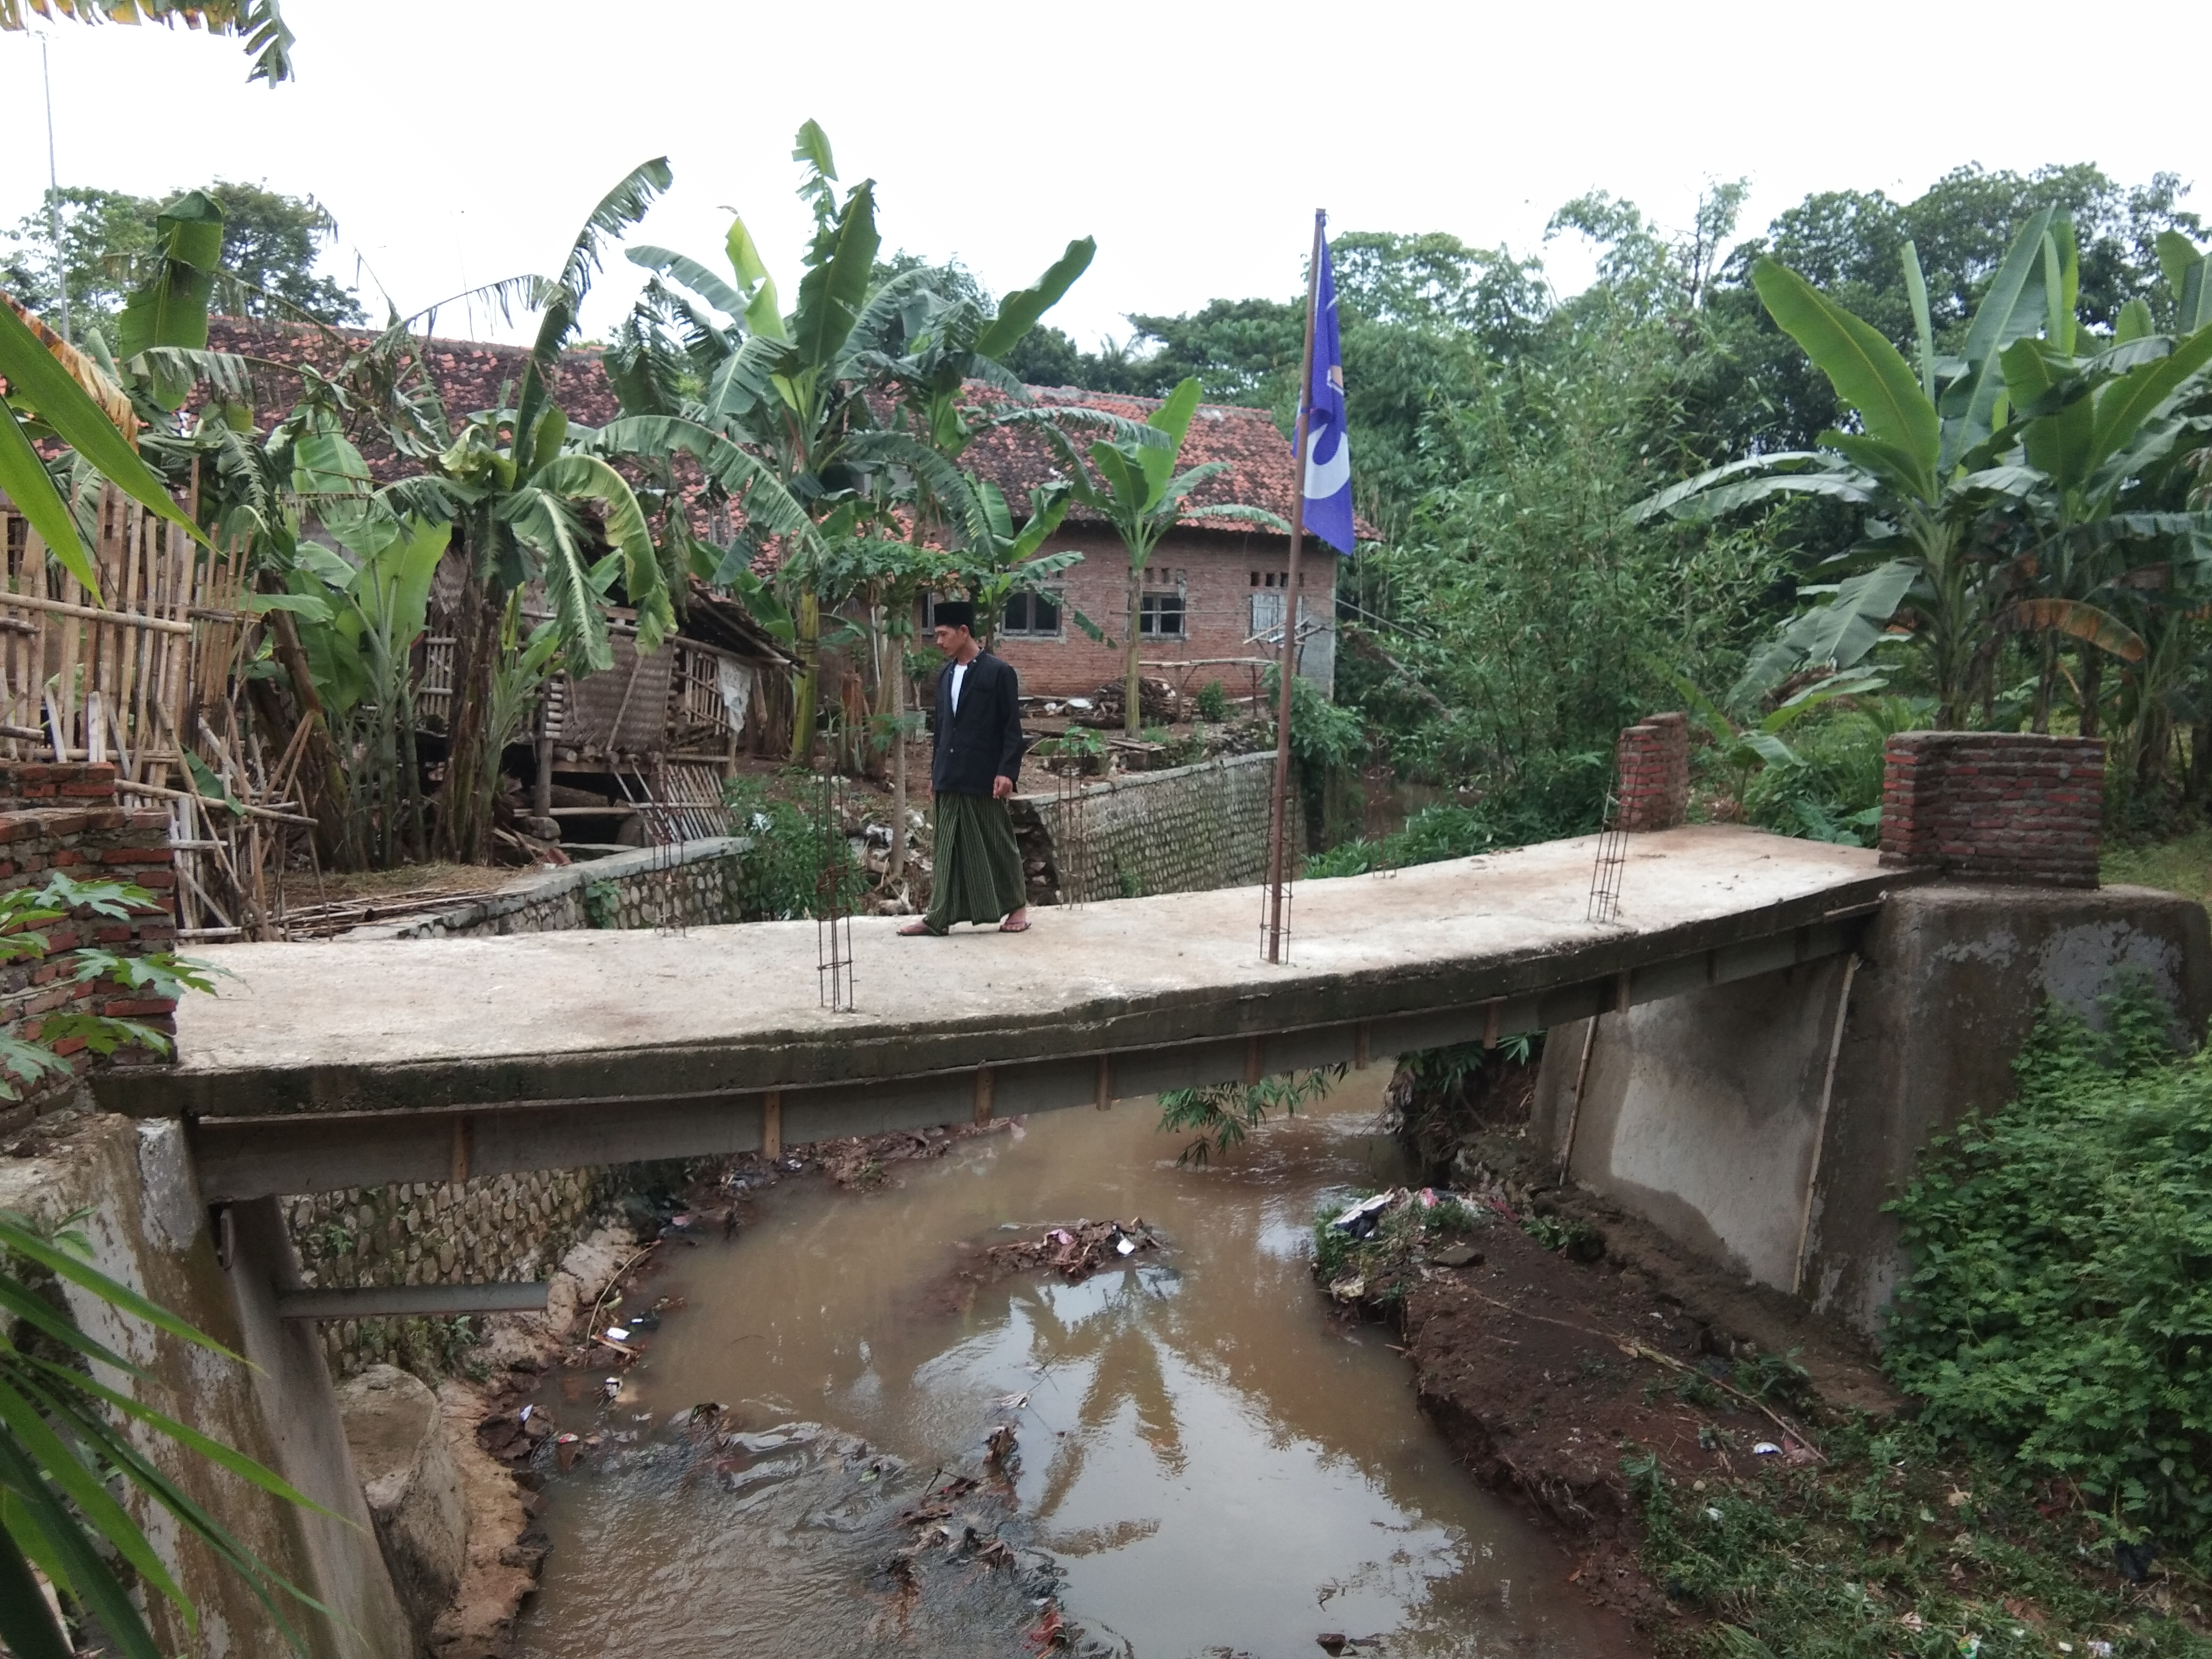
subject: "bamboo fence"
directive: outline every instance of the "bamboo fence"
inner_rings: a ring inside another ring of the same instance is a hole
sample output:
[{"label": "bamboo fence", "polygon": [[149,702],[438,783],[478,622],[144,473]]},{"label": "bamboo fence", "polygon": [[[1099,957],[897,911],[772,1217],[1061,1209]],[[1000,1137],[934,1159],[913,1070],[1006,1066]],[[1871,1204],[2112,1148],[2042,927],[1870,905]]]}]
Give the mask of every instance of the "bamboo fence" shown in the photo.
[{"label": "bamboo fence", "polygon": [[258,620],[241,606],[246,571],[241,550],[204,548],[183,531],[107,487],[96,505],[96,596],[52,560],[33,526],[0,495],[0,532],[5,546],[4,589],[0,589],[0,758],[113,763],[125,799],[167,810],[176,856],[179,935],[185,939],[281,938],[287,855],[303,843],[312,851],[309,819],[289,798],[307,727],[302,722],[283,755],[270,757],[242,704],[245,665],[257,644]]}]

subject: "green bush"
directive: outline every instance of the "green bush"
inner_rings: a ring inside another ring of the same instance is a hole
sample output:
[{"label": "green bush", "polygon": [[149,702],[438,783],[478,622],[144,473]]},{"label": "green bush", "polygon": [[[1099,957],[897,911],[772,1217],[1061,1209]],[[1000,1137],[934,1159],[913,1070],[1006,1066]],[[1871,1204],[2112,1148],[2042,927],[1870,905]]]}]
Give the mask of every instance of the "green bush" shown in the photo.
[{"label": "green bush", "polygon": [[1208,681],[1195,696],[1195,708],[1200,719],[1218,724],[1229,719],[1229,703],[1224,686],[1219,679]]},{"label": "green bush", "polygon": [[2022,1477],[2075,1486],[2123,1536],[2145,1532],[2212,1566],[2212,1057],[2177,1057],[2169,1043],[2171,1012],[2138,978],[2105,999],[2102,1031],[2056,1005],[2046,1006],[2017,1063],[2019,1097],[2007,1108],[1930,1144],[1912,1187],[1892,1205],[1915,1266],[1888,1327],[1887,1365],[1899,1385],[1927,1400],[1924,1420],[1932,1429],[2002,1453]]},{"label": "green bush", "polygon": [[1743,813],[1749,821],[1780,833],[1821,841],[1870,846],[1878,839],[1886,744],[1890,734],[1926,723],[1928,710],[1921,700],[1896,697],[1861,697],[1827,705],[1783,733],[1796,763],[1770,763],[1750,780],[1743,793]]},{"label": "green bush", "polygon": [[1474,809],[1439,803],[1422,809],[1398,830],[1378,839],[1360,838],[1345,842],[1307,860],[1303,874],[1309,879],[1367,873],[1378,869],[1401,868],[1479,853],[1498,842],[1489,819]]},{"label": "green bush", "polygon": [[[738,884],[741,916],[745,921],[793,919],[815,915],[824,876],[823,836],[811,813],[775,795],[754,779],[738,778],[725,785],[725,798],[736,834],[750,840],[753,846],[740,861]],[[842,834],[827,837],[847,909],[855,907],[864,888],[865,876]]]}]

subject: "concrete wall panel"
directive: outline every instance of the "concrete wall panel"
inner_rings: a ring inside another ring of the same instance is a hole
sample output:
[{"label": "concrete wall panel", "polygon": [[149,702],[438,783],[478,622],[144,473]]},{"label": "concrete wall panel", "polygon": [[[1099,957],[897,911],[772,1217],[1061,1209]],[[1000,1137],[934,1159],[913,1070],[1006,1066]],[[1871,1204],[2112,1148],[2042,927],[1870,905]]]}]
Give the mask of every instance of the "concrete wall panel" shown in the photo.
[{"label": "concrete wall panel", "polygon": [[[1601,1016],[1576,1123],[1571,1171],[1576,1179],[1753,1280],[1787,1291],[1794,1278],[1804,1195],[1812,1169],[1820,1099],[1845,958],[1829,958]],[[1582,1031],[1562,1030],[1547,1054],[1547,1069],[1579,1061]]]}]

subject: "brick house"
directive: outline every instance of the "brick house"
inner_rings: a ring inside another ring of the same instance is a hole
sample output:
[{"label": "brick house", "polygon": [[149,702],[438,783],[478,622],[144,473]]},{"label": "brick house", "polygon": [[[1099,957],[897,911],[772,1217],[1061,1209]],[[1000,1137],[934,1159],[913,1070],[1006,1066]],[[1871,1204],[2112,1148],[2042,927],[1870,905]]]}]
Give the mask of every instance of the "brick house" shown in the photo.
[{"label": "brick house", "polygon": [[[1219,678],[1232,696],[1252,695],[1278,650],[1287,592],[1288,537],[1255,526],[1200,519],[1182,523],[1162,538],[1146,568],[1139,621],[1140,657],[1146,672],[1191,690]],[[1051,585],[1051,598],[1016,596],[993,649],[1018,670],[1024,694],[1055,697],[1088,695],[1122,676],[1127,624],[1127,556],[1118,538],[1101,520],[1073,510],[1044,551],[1079,550],[1085,558]],[[1183,468],[1221,461],[1229,468],[1199,490],[1194,504],[1240,504],[1261,507],[1289,521],[1297,478],[1291,445],[1265,410],[1202,404],[1192,422],[1180,460]],[[1310,537],[1300,551],[1300,672],[1334,694],[1337,552]],[[998,486],[1018,509],[1030,490],[1064,474],[1049,443],[1032,431],[1010,426],[985,431],[963,458],[963,463]],[[1141,422],[1158,408],[1159,400],[1062,388],[1030,387],[1039,406],[1094,408]],[[1079,611],[1115,642],[1094,641],[1070,617]],[[1071,422],[1079,447],[1087,441]]]}]

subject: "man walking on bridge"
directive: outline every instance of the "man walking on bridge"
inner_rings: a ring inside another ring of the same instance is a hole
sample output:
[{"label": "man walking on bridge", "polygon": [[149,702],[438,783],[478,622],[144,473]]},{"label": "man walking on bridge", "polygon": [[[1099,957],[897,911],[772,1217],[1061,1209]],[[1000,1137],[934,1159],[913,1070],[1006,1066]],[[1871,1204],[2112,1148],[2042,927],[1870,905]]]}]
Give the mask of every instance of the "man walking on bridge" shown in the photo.
[{"label": "man walking on bridge", "polygon": [[1024,871],[1006,803],[1013,793],[1024,744],[1019,718],[1018,674],[1007,663],[981,650],[974,635],[975,607],[969,602],[939,601],[935,607],[934,636],[948,659],[939,675],[934,706],[932,781],[936,819],[933,898],[925,917],[898,930],[902,935],[943,935],[957,921],[998,925],[1000,932],[1018,933],[1028,928]]}]

